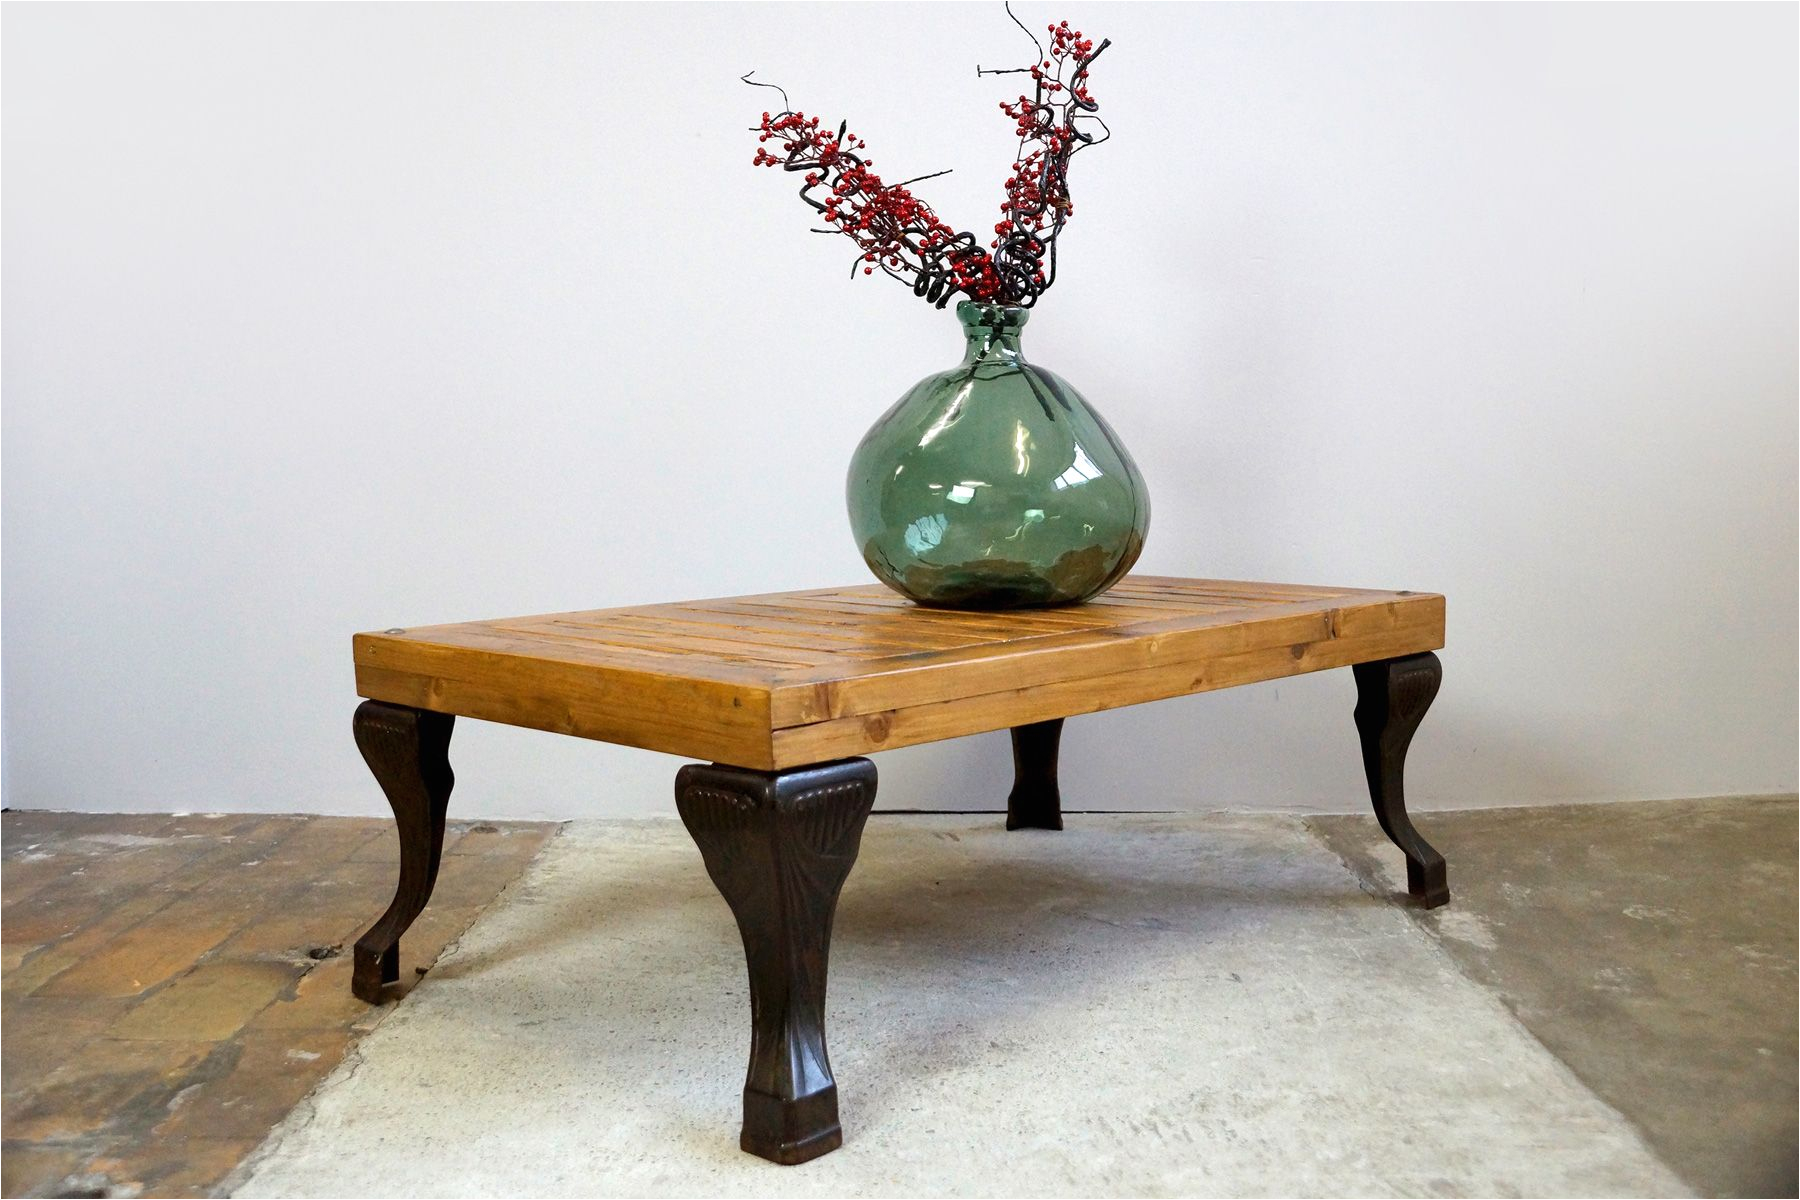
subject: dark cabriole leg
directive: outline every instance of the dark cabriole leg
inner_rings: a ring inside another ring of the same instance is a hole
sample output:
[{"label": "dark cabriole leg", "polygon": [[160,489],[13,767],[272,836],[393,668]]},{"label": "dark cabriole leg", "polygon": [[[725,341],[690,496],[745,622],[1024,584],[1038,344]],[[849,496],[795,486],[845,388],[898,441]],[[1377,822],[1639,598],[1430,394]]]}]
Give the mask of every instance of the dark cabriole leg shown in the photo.
[{"label": "dark cabriole leg", "polygon": [[825,1154],[842,1144],[836,1087],[825,1048],[824,1019],[829,944],[836,900],[858,852],[861,832],[876,794],[876,770],[870,761],[858,758],[783,772],[766,772],[721,765],[687,765],[677,775],[676,798],[681,817],[701,850],[708,872],[736,916],[748,962],[753,1029],[740,1144],[742,1149],[780,1164],[797,1164]]},{"label": "dark cabriole leg", "polygon": [[1442,671],[1436,655],[1430,652],[1354,666],[1358,694],[1354,718],[1360,735],[1365,769],[1375,812],[1382,829],[1406,857],[1409,892],[1427,909],[1449,901],[1445,859],[1416,831],[1406,811],[1403,786],[1404,761],[1411,739],[1439,689]]},{"label": "dark cabriole leg", "polygon": [[1015,768],[1015,783],[1009,796],[1006,830],[1026,828],[1061,830],[1063,826],[1057,775],[1059,742],[1064,720],[1056,719],[1012,728],[1011,735]]},{"label": "dark cabriole leg", "polygon": [[372,1003],[380,1002],[382,986],[399,978],[398,940],[424,908],[433,890],[440,864],[448,799],[455,780],[447,756],[454,716],[368,700],[357,708],[353,725],[357,745],[392,807],[399,835],[400,867],[397,891],[385,914],[355,943],[351,991],[359,998]]}]

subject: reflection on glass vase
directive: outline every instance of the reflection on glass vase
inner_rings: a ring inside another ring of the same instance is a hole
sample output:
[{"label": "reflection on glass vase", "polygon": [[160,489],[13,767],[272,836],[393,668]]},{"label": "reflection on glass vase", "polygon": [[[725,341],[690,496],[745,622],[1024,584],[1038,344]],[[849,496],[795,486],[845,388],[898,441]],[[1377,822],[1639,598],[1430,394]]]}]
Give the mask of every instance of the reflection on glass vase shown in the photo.
[{"label": "reflection on glass vase", "polygon": [[921,604],[953,608],[994,609],[1077,603],[1097,595],[1126,575],[1141,551],[1150,516],[1145,484],[1129,454],[1100,415],[1062,378],[1024,361],[1018,337],[1030,313],[1024,308],[964,302],[956,306],[968,347],[961,365],[921,380],[872,427],[852,457],[847,484],[850,521],[865,560],[880,581]]}]

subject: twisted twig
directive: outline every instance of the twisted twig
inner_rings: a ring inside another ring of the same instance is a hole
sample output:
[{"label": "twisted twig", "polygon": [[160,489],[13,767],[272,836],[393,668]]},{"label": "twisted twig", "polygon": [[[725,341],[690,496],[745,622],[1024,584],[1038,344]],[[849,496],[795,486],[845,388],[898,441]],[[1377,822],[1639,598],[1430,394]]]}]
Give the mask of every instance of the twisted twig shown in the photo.
[{"label": "twisted twig", "polygon": [[[759,146],[754,163],[805,174],[799,194],[829,227],[816,231],[848,235],[860,249],[856,264],[866,276],[878,269],[911,285],[915,293],[942,308],[960,293],[981,302],[1031,307],[1055,280],[1056,242],[1073,208],[1068,189],[1068,164],[1075,153],[1110,137],[1087,87],[1089,68],[1111,42],[1094,44],[1064,22],[1049,27],[1049,51],[1006,7],[1008,15],[1032,40],[1036,55],[1030,67],[978,70],[978,74],[1028,73],[1035,92],[999,106],[1016,124],[1020,144],[994,235],[984,248],[975,234],[954,231],[906,186],[947,173],[937,172],[886,185],[859,152],[867,146],[841,122],[834,132],[819,119],[793,110],[783,89],[742,76],[746,83],[779,91],[784,99],[781,113],[764,113],[756,131],[762,144],[777,142],[780,154]],[[1102,133],[1095,137],[1078,124],[1082,120],[1098,124]]]}]

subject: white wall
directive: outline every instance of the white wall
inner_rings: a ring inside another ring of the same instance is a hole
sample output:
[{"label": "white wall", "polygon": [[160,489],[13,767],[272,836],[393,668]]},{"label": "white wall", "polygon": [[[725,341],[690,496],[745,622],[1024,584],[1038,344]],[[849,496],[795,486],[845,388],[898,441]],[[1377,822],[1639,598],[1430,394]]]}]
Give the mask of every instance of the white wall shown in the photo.
[{"label": "white wall", "polygon": [[[842,470],[860,434],[909,383],[957,356],[954,322],[883,279],[847,281],[848,246],[816,236],[781,178],[750,166],[763,97],[735,80],[754,67],[808,111],[851,116],[888,178],[956,167],[921,189],[954,224],[992,221],[1011,148],[998,81],[973,70],[1021,57],[999,7],[9,6],[4,15],[4,559],[6,804],[61,809],[386,811],[352,746],[350,633],[363,629],[863,580],[841,507]],[[1156,502],[1146,571],[1444,591],[1451,600],[1445,688],[1412,754],[1414,804],[1444,806],[1793,790],[1796,783],[1796,10],[1792,7],[1026,5],[1033,25],[1062,17],[1116,40],[1093,79],[1117,141],[1079,160],[1061,281],[1034,318],[1025,348],[1094,398],[1137,455]],[[1362,808],[1348,672],[1333,673],[1074,720],[1065,737],[1065,793],[1072,806]],[[457,735],[458,813],[508,817],[667,812],[674,758],[464,721]],[[885,806],[1001,804],[1009,770],[1004,734],[881,755]]]}]

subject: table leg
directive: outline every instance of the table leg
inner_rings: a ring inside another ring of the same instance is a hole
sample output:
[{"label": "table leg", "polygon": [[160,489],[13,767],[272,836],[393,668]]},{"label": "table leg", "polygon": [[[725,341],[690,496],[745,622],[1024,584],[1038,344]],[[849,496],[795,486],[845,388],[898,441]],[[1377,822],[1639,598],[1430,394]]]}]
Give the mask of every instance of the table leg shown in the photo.
[{"label": "table leg", "polygon": [[436,882],[444,839],[446,810],[454,779],[447,756],[454,716],[374,701],[366,701],[357,708],[353,725],[358,748],[391,804],[399,835],[400,865],[397,892],[385,913],[354,945],[352,993],[370,1003],[380,1002],[382,985],[399,979],[398,940],[425,907]]},{"label": "table leg", "polygon": [[1008,799],[1007,831],[1025,828],[1059,830],[1063,828],[1057,773],[1059,745],[1063,719],[1056,719],[1012,728],[1011,733],[1016,780]]},{"label": "table leg", "polygon": [[1449,901],[1445,859],[1416,831],[1405,809],[1403,778],[1405,756],[1413,736],[1438,691],[1441,680],[1441,665],[1434,653],[1424,653],[1354,666],[1358,695],[1354,717],[1360,735],[1364,765],[1375,813],[1384,832],[1406,856],[1409,892],[1428,909]]},{"label": "table leg", "polygon": [[836,1087],[826,1052],[824,1018],[829,943],[836,898],[857,856],[861,832],[876,793],[876,770],[869,760],[858,758],[782,772],[766,772],[716,764],[683,766],[677,777],[676,798],[680,815],[699,847],[709,874],[736,916],[748,962],[753,1030],[740,1143],[742,1149],[781,1164],[799,1164],[838,1148],[842,1141]]}]

